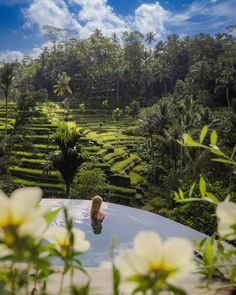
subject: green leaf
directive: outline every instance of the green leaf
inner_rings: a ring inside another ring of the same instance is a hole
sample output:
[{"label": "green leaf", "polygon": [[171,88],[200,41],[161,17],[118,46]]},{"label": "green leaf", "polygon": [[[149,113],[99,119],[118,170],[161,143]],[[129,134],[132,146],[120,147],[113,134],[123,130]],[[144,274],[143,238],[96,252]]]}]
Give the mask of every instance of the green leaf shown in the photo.
[{"label": "green leaf", "polygon": [[202,197],[205,197],[206,193],[206,183],[203,177],[201,175],[199,183],[199,189]]},{"label": "green leaf", "polygon": [[227,157],[222,151],[215,147],[213,147],[212,149],[211,147],[211,152],[217,155]]},{"label": "green leaf", "polygon": [[194,201],[201,202],[202,202],[202,199],[198,198],[186,198],[184,199],[180,199],[176,200],[176,202],[183,203],[196,202]]},{"label": "green leaf", "polygon": [[172,285],[168,284],[167,286],[169,290],[170,291],[174,293],[172,294],[179,295],[187,295],[187,294],[184,290]]},{"label": "green leaf", "polygon": [[176,192],[174,192],[175,199],[176,201],[180,200],[179,194]]},{"label": "green leaf", "polygon": [[180,188],[179,191],[179,196],[182,201],[184,198],[184,194],[182,190]]},{"label": "green leaf", "polygon": [[219,201],[217,197],[213,194],[209,192],[206,192],[206,194],[207,198],[208,198],[214,203],[219,203]]},{"label": "green leaf", "polygon": [[205,125],[202,130],[200,134],[200,136],[199,140],[200,144],[202,144],[208,132],[208,127],[209,126]]},{"label": "green leaf", "polygon": [[205,244],[205,248],[204,257],[207,263],[208,264],[212,264],[214,260],[213,249],[213,245],[208,241],[206,241]]},{"label": "green leaf", "polygon": [[232,268],[230,275],[230,282],[232,285],[235,281],[236,277],[236,266],[235,264]]},{"label": "green leaf", "polygon": [[44,215],[44,217],[47,223],[50,224],[55,217],[61,209],[61,208],[54,210],[49,212]]},{"label": "green leaf", "polygon": [[218,138],[217,133],[215,130],[211,133],[210,140],[212,147],[216,146],[217,142],[217,136]]},{"label": "green leaf", "polygon": [[196,251],[200,251],[201,248],[199,242],[197,240],[193,240],[194,247],[198,250]]},{"label": "green leaf", "polygon": [[189,196],[191,199],[195,186],[196,186],[196,182],[194,182],[191,187],[189,192]]},{"label": "green leaf", "polygon": [[184,144],[190,146],[194,147],[198,147],[200,145],[195,141],[194,141],[192,137],[190,135],[186,134],[183,135],[183,140]]},{"label": "green leaf", "polygon": [[220,158],[215,158],[213,159],[212,160],[212,161],[226,164],[233,164],[233,161]]},{"label": "green leaf", "polygon": [[120,274],[118,270],[115,266],[114,263],[112,267],[113,283],[113,295],[119,295],[119,291],[120,279],[121,281],[120,277]]},{"label": "green leaf", "polygon": [[233,149],[233,151],[231,156],[232,160],[236,152],[236,144]]}]

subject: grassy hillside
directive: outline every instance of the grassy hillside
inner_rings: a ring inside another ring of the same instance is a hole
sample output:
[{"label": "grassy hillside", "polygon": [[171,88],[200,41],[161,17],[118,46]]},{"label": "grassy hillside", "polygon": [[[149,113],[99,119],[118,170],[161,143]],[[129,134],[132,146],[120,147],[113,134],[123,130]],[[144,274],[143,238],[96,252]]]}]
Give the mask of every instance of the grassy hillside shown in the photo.
[{"label": "grassy hillside", "polygon": [[[114,202],[136,206],[143,206],[149,200],[156,197],[156,189],[148,183],[143,175],[146,165],[137,154],[136,149],[142,145],[144,138],[140,136],[127,135],[127,130],[135,126],[135,120],[123,115],[119,121],[115,121],[107,111],[105,116],[103,110],[87,110],[82,114],[78,113],[77,109],[75,108],[66,111],[58,104],[50,102],[50,103],[40,105],[37,110],[37,114],[25,128],[26,134],[24,142],[17,142],[14,147],[14,154],[16,161],[10,168],[13,183],[24,186],[39,186],[43,188],[45,197],[64,197],[64,187],[63,182],[58,172],[53,170],[48,175],[44,171],[44,167],[47,160],[47,156],[50,152],[55,151],[57,147],[52,143],[52,135],[60,123],[65,120],[70,124],[77,124],[78,128],[83,130],[84,136],[82,139],[84,145],[83,149],[90,155],[94,155],[100,159],[95,167],[102,169],[107,177],[107,183],[105,189],[109,194]],[[15,106],[12,102],[10,105],[10,120],[12,127],[14,123],[14,110]],[[5,113],[3,108],[0,113],[1,130],[4,130],[5,124]]]}]

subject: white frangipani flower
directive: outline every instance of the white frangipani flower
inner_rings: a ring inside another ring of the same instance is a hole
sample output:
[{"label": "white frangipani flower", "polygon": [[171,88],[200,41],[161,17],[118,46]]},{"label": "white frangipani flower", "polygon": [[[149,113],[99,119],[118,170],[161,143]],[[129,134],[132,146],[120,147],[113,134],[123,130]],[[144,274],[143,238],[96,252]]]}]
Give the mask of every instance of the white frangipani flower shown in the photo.
[{"label": "white frangipani flower", "polygon": [[42,214],[41,210],[35,207],[39,202],[42,195],[42,189],[35,187],[30,187],[26,188],[21,188],[14,191],[9,198],[5,195],[3,191],[0,191],[0,224],[1,236],[6,244],[10,245],[14,244],[16,237],[35,236],[33,237],[40,235],[46,228],[46,222]]},{"label": "white frangipani flower", "polygon": [[90,247],[90,243],[85,238],[85,233],[79,229],[73,228],[72,231],[74,238],[74,242],[72,246],[71,244],[68,232],[66,228],[54,226],[52,226],[45,232],[45,237],[50,243],[55,245],[58,251],[60,251],[63,256],[66,255],[68,247],[73,247],[74,250],[79,252],[83,252],[87,251]]},{"label": "white frangipani flower", "polygon": [[[190,242],[181,238],[171,238],[163,242],[161,240],[158,234],[152,231],[142,231],[135,236],[133,249],[124,251],[120,256],[116,257],[115,264],[120,272],[122,281],[121,286],[121,291],[125,294],[131,294],[138,287],[138,282],[130,281],[131,278],[149,276],[153,278],[156,275],[155,287],[161,289],[164,287],[165,283],[169,283],[172,284],[188,275],[193,269],[193,265],[192,261],[193,257],[193,248]],[[159,278],[158,276],[161,272],[165,273],[166,278]]]},{"label": "white frangipani flower", "polygon": [[236,204],[227,200],[226,201],[219,203],[216,210],[216,213],[219,220],[218,225],[218,234],[221,236],[227,236],[227,240],[232,240],[236,239]]}]

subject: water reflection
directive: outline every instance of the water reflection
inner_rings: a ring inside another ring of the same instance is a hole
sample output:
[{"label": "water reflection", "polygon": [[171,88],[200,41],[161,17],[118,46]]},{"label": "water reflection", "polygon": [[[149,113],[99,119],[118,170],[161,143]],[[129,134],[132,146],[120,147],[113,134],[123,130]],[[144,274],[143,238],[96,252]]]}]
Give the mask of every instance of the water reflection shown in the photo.
[{"label": "water reflection", "polygon": [[91,224],[92,230],[95,235],[98,235],[102,233],[102,221],[95,220],[91,220]]},{"label": "water reflection", "polygon": [[[125,249],[132,247],[132,242],[135,235],[141,230],[155,230],[164,240],[170,237],[179,237],[188,238],[190,241],[193,238],[199,241],[203,239],[205,235],[185,226],[170,220],[159,215],[136,209],[124,206],[103,202],[101,210],[103,211],[106,217],[102,223],[92,223],[90,213],[91,205],[91,201],[79,200],[47,199],[42,199],[41,206],[55,209],[59,207],[67,207],[69,215],[73,218],[74,226],[82,230],[86,233],[86,237],[90,242],[91,246],[90,250],[81,256],[81,260],[84,266],[89,267],[94,267],[98,266],[104,261],[110,261],[110,249],[112,237],[115,235],[117,239],[117,243],[115,253],[116,254]],[[53,225],[64,226],[63,212],[61,211],[52,222]]]}]

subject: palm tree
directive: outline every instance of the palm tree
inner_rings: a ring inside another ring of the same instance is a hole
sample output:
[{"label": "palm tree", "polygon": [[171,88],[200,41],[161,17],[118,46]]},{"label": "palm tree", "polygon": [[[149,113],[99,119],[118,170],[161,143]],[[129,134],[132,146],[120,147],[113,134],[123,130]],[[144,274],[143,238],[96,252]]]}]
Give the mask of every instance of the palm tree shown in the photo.
[{"label": "palm tree", "polygon": [[[181,147],[178,142],[179,139],[180,141],[180,132],[179,127],[174,127],[174,128],[170,134],[168,131],[165,131],[163,135],[158,137],[159,141],[159,145],[160,157],[162,160],[162,165],[168,166],[167,165],[173,166],[172,165],[172,160],[174,163],[174,169],[177,170],[178,159],[179,160],[180,159]],[[165,160],[164,159],[164,155],[166,155],[167,156]]]},{"label": "palm tree", "polygon": [[70,196],[70,189],[75,177],[81,166],[84,162],[88,159],[81,149],[81,145],[77,144],[82,134],[78,134],[75,127],[69,128],[68,124],[64,123],[56,130],[53,136],[54,142],[58,145],[60,150],[52,153],[48,156],[49,163],[45,167],[45,172],[50,172],[53,168],[57,169],[60,173],[64,181],[66,188],[66,197],[69,198]]},{"label": "palm tree", "polygon": [[69,83],[71,79],[65,72],[62,72],[62,74],[59,74],[56,83],[58,84],[54,85],[54,93],[58,96],[62,97],[67,94],[67,93],[72,94],[72,91],[69,85]]},{"label": "palm tree", "polygon": [[205,98],[205,93],[204,95],[205,89],[205,84],[206,80],[209,80],[211,76],[211,68],[207,61],[202,60],[192,65],[190,69],[190,76],[196,81],[200,83],[202,87],[202,91],[204,107],[206,105]]},{"label": "palm tree", "polygon": [[155,133],[156,135],[157,126],[156,113],[156,109],[155,105],[153,106],[142,109],[139,115],[138,122],[140,130],[149,137],[152,152],[152,156],[154,160],[155,153],[154,155],[154,139],[153,137]]},{"label": "palm tree", "polygon": [[168,126],[171,122],[173,117],[172,114],[172,107],[169,101],[163,99],[159,101],[159,102],[156,106],[156,114],[157,134],[159,135],[163,135],[166,129],[167,130],[168,128]]},{"label": "palm tree", "polygon": [[150,52],[153,44],[156,40],[155,36],[156,34],[154,32],[150,31],[150,32],[146,34],[145,42],[147,43],[150,49]]},{"label": "palm tree", "polygon": [[236,77],[236,72],[233,66],[232,67],[228,65],[223,69],[223,70],[220,77],[216,79],[216,83],[218,84],[215,88],[215,93],[221,91],[225,91],[225,92],[227,103],[229,109],[229,111],[231,107],[230,94],[230,89],[233,88],[235,89]]},{"label": "palm tree", "polygon": [[164,87],[164,94],[166,97],[167,93],[167,80],[172,78],[174,73],[173,72],[173,66],[169,63],[167,58],[165,57],[162,58],[161,57],[157,66],[157,73],[160,83],[163,83]]},{"label": "palm tree", "polygon": [[118,35],[116,33],[112,33],[111,38],[112,44],[117,45],[121,44],[120,43],[120,41]]},{"label": "palm tree", "polygon": [[6,119],[5,132],[3,146],[3,150],[5,154],[6,147],[6,144],[8,128],[8,99],[12,84],[14,76],[14,70],[15,64],[13,63],[4,63],[2,70],[1,68],[0,77],[0,87],[2,90],[5,96],[5,105]]},{"label": "palm tree", "polygon": [[216,128],[216,126],[220,123],[220,119],[218,119],[214,117],[212,112],[211,112],[210,108],[203,108],[199,110],[199,114],[201,118],[200,117],[200,122],[201,126],[199,126],[199,127],[203,126],[208,125],[208,128]]}]

